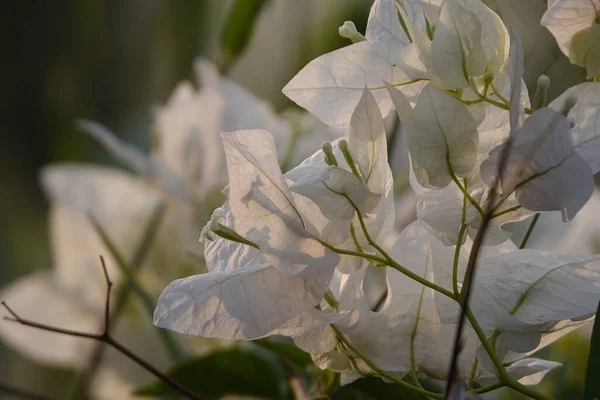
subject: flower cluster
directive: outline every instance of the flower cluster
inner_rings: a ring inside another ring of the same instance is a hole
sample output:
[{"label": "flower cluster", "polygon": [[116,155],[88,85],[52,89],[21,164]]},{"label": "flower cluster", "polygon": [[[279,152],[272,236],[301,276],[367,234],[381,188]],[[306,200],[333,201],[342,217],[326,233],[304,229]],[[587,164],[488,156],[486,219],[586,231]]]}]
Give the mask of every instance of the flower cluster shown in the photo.
[{"label": "flower cluster", "polygon": [[[232,339],[254,339],[275,334],[292,337],[298,346],[311,354],[316,365],[341,372],[344,382],[369,373],[392,379],[408,375],[420,391],[420,379],[447,379],[459,313],[466,313],[469,323],[464,329],[457,376],[470,384],[489,385],[497,382],[532,395],[517,379],[532,385],[560,364],[528,356],[591,319],[600,299],[600,255],[558,255],[513,244],[505,224],[523,220],[539,212],[559,211],[565,223],[573,218],[593,194],[593,175],[600,171],[599,83],[586,83],[572,88],[548,105],[543,103],[549,80],[542,76],[532,105],[523,80],[523,53],[517,33],[509,31],[498,16],[478,0],[419,1],[375,0],[364,36],[350,23],[343,24],[339,33],[355,43],[313,60],[282,89],[286,95],[329,125],[347,128],[347,137],[322,144],[322,148],[290,171],[281,173],[273,136],[263,129],[221,133],[229,177],[226,203],[216,211],[202,233],[208,272],[174,281],[163,291],[154,314],[155,325],[187,334]],[[399,233],[394,229],[394,196],[383,118],[395,109],[410,153],[410,183],[418,199],[416,221]],[[550,2],[544,21],[562,13],[570,0]],[[462,304],[476,265],[476,271],[470,305]]]}]

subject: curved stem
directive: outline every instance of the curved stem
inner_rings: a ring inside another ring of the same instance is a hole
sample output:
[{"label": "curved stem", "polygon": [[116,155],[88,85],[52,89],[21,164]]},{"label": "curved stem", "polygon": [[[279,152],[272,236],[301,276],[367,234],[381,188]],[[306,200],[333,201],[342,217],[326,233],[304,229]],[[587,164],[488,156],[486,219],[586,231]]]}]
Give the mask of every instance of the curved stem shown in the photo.
[{"label": "curved stem", "polygon": [[532,233],[534,229],[541,214],[537,213],[533,218],[519,247],[519,249],[524,249],[529,240]]},{"label": "curved stem", "polygon": [[450,171],[452,179],[462,193],[465,198],[474,206],[482,217],[484,215],[484,211],[481,207],[478,202],[474,200],[472,196],[468,193],[467,189],[461,184],[458,178],[453,171]]},{"label": "curved stem", "polygon": [[442,394],[431,392],[413,385],[400,379],[393,375],[381,369],[372,361],[368,358],[346,339],[342,332],[332,323],[331,327],[340,341],[358,357],[364,361],[366,365],[370,367],[375,373],[401,386],[430,398],[439,399],[443,398]]}]

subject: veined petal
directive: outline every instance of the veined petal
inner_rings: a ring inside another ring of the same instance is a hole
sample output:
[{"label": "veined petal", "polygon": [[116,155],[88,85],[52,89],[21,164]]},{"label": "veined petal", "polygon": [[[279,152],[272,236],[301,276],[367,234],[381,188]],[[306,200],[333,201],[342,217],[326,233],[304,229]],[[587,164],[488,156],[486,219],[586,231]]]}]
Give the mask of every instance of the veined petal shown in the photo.
[{"label": "veined petal", "polygon": [[325,123],[334,126],[348,126],[351,116],[365,88],[369,89],[377,101],[383,115],[387,115],[392,106],[391,102],[383,84],[384,80],[395,86],[400,87],[409,98],[413,98],[419,93],[423,86],[423,82],[415,81],[406,75],[400,68],[376,53],[371,43],[363,41],[321,56],[312,61],[299,72],[283,89],[283,93],[299,105],[314,114]]},{"label": "veined petal", "polygon": [[381,194],[385,193],[387,177],[391,174],[387,157],[387,144],[383,119],[377,103],[373,95],[368,90],[364,90],[357,106],[351,117],[349,134],[348,139],[348,146],[353,159],[357,163],[362,176],[368,187],[374,193]]},{"label": "veined petal", "polygon": [[259,245],[268,262],[286,274],[293,275],[300,273],[310,274],[329,274],[339,259],[338,255],[325,248],[307,234],[307,225],[299,211],[279,167],[273,138],[268,132],[261,130],[249,130],[229,133],[222,133],[223,143],[226,155],[230,182],[229,203],[233,217],[234,229],[245,238]]},{"label": "veined petal", "polygon": [[598,12],[600,9],[600,2],[597,0],[555,0],[549,1],[548,8],[542,17],[540,24],[548,28],[555,38],[561,50],[568,57],[572,38],[576,33],[592,25],[597,17]]},{"label": "veined petal", "polygon": [[568,117],[573,120],[574,124],[570,131],[570,135],[573,141],[573,145],[579,154],[589,165],[593,174],[600,172],[600,83],[592,82],[594,83],[582,83],[567,90],[560,96],[550,103],[549,107],[559,112],[563,110],[568,99],[576,99],[576,104],[569,110]]},{"label": "veined petal", "polygon": [[[502,189],[506,196],[516,190],[517,199],[522,206],[533,211],[542,211],[561,210],[565,222],[569,221],[589,199],[593,190],[593,175],[589,166],[575,150],[568,133],[569,127],[568,122],[564,116],[549,108],[543,108],[532,114],[525,122],[522,128],[515,132],[505,169],[502,174]],[[481,165],[481,175],[488,185],[492,184],[497,173],[498,164],[505,145],[501,145],[492,151],[489,158]]]},{"label": "veined petal", "polygon": [[448,185],[452,180],[452,175],[463,177],[467,176],[475,165],[477,158],[478,139],[477,126],[473,117],[466,107],[458,100],[443,92],[431,86],[427,86],[420,96],[407,129],[408,144],[415,173],[418,182],[425,187],[439,189]]},{"label": "veined petal", "polygon": [[[311,277],[287,276],[268,264],[258,264],[188,277],[172,282],[165,290],[159,299],[154,316],[154,325],[186,334],[227,339],[253,339],[278,333],[277,329],[289,321],[319,304],[330,279],[322,274]],[[303,333],[301,325],[295,335]]]}]

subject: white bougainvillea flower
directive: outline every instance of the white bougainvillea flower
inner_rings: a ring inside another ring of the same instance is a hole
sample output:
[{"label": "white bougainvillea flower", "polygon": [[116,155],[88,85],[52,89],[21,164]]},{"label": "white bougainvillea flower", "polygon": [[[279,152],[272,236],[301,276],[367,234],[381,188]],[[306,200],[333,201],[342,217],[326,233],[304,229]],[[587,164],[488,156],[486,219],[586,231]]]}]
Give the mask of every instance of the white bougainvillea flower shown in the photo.
[{"label": "white bougainvillea flower", "polygon": [[[387,145],[383,120],[375,99],[369,90],[364,90],[361,98],[352,116],[347,143],[347,155],[340,147],[341,141],[332,142],[332,153],[341,169],[349,173],[352,169],[345,159],[348,154],[357,168],[354,173],[360,176],[360,182],[366,193],[364,208],[360,208],[365,216],[364,221],[373,241],[383,240],[393,228],[395,211],[392,174],[387,160]],[[318,151],[297,167],[287,173],[286,178],[294,182],[289,186],[293,192],[307,195],[313,202],[324,205],[333,210],[348,210],[348,200],[329,190],[321,197],[310,196],[306,188],[301,188],[301,183],[307,180],[302,178],[306,171],[317,170],[317,171],[330,170],[331,166],[327,165],[323,151]],[[329,242],[334,241],[338,247],[349,250],[358,250],[358,246],[364,251],[371,251],[372,247],[360,228],[360,221],[354,216],[351,221],[345,221],[340,224],[332,221]],[[357,257],[342,255],[338,268],[344,272],[352,272],[360,267],[363,261]],[[337,226],[334,230],[333,225]]]},{"label": "white bougainvillea flower", "polygon": [[[352,227],[347,204],[351,201],[373,230],[374,238],[385,227],[394,223],[391,172],[387,163],[387,150],[381,114],[377,115],[377,105],[371,93],[366,90],[354,114],[348,142],[341,149],[334,142],[329,155],[337,160],[338,165],[327,165],[324,151],[320,151],[284,175],[279,168],[273,138],[267,131],[242,131],[222,134],[230,180],[228,202],[214,217],[224,225],[232,229],[246,241],[233,242],[216,237],[217,230],[206,229],[206,258],[210,273],[174,281],[163,293],[155,312],[155,324],[184,333],[225,338],[250,339],[276,333],[296,335],[311,329],[310,324],[299,326],[294,321],[308,318],[322,299],[335,268],[340,266],[340,257],[315,240],[313,236],[331,242],[356,245],[351,236]],[[354,240],[367,241],[357,234]],[[354,169],[347,162],[355,164]]]},{"label": "white bougainvillea flower", "polygon": [[562,112],[567,105],[572,106],[568,112],[567,116],[573,123],[570,133],[574,147],[579,155],[587,162],[591,169],[593,174],[600,172],[600,83],[584,83],[573,87],[564,92],[563,94],[550,103],[549,107],[557,111]]},{"label": "white bougainvillea flower", "polygon": [[[330,251],[309,235],[308,230],[313,222],[313,216],[301,213],[280,169],[272,136],[266,131],[254,130],[222,134],[230,182],[227,207],[231,215],[232,230],[257,245],[260,250],[238,243],[223,243],[228,248],[215,250],[207,246],[207,259],[210,272],[175,281],[165,289],[158,302],[154,320],[156,325],[183,333],[226,338],[250,339],[274,333],[287,322],[310,310],[320,302],[339,259],[338,255]],[[211,252],[220,250],[236,252],[242,246],[249,247],[246,257],[229,257],[214,265],[210,262]]]},{"label": "white bougainvillea flower", "polygon": [[600,1],[596,0],[550,0],[548,4],[548,8],[542,17],[541,24],[547,28],[555,38],[560,49],[575,64],[585,67],[588,71],[588,78],[592,78],[600,74],[600,45],[598,41],[600,37]]},{"label": "white bougainvillea flower", "polygon": [[[106,287],[98,256],[104,255],[112,281],[118,286],[122,281],[122,276],[113,259],[90,222],[90,214],[117,245],[125,258],[131,260],[144,235],[144,230],[161,202],[160,195],[140,179],[115,169],[78,165],[61,165],[44,168],[41,177],[42,185],[51,202],[50,229],[54,269],[23,277],[2,290],[0,297],[24,317],[43,323],[86,332],[98,332],[101,328]],[[14,324],[0,324],[0,337],[17,350],[40,363],[66,366],[83,367],[87,362],[95,345],[89,341],[64,335],[54,334]],[[162,244],[150,249],[141,268],[140,280],[153,293],[171,277],[186,270],[182,247],[185,240],[179,236],[180,228],[166,223],[171,219],[166,217],[156,233],[156,240]],[[135,337],[138,343],[129,343],[134,351],[141,350],[143,344],[156,347],[148,359],[156,365],[167,365],[167,357],[154,332],[141,329],[139,321],[123,318],[115,326],[113,334],[120,340]],[[155,268],[166,259],[170,260],[173,270]],[[132,314],[144,313],[137,308],[128,312]],[[110,364],[103,363],[103,368],[110,368]],[[129,308],[136,304],[128,303]]]},{"label": "white bougainvillea flower", "polygon": [[[478,265],[470,306],[480,325],[487,335],[499,331],[503,348],[521,354],[520,358],[547,345],[578,326],[595,313],[600,292],[600,256],[561,256],[538,250],[520,250],[510,241],[498,246],[484,246]],[[432,239],[434,282],[451,291],[453,276],[457,276],[460,290],[471,247],[471,240],[461,247],[458,269],[455,275],[452,262],[455,248],[442,246]],[[459,305],[436,292],[436,303],[443,322],[452,324],[459,312]],[[512,361],[519,359],[518,355],[512,354]],[[490,366],[487,371],[494,372]]]},{"label": "white bougainvillea flower", "polygon": [[[569,134],[569,122],[562,114],[549,108],[543,108],[535,112],[526,119],[524,125],[514,133],[505,170],[501,174],[500,184],[505,197],[514,192],[519,204],[530,211],[542,211],[561,210],[564,222],[570,221],[591,196],[593,189],[593,174],[589,166],[576,150]],[[488,185],[492,185],[497,174],[498,163],[505,145],[501,145],[492,151],[489,158],[481,165],[481,175]]]},{"label": "white bougainvillea flower", "polygon": [[[347,46],[316,58],[301,70],[283,89],[283,93],[295,102],[312,113],[328,125],[337,126],[347,126],[365,87],[372,92],[384,116],[391,110],[392,104],[382,81],[388,81],[391,85],[400,87],[409,98],[414,100],[424,85],[420,77],[410,76],[407,68],[403,68],[399,63],[399,57],[405,46],[411,42],[410,35],[402,26],[397,16],[400,11],[404,12],[402,5],[391,0],[376,0],[373,5],[370,13],[365,36],[367,40]],[[416,9],[410,14],[420,18],[424,26],[423,12],[417,2],[406,2]]]},{"label": "white bougainvillea flower", "polygon": [[[334,273],[330,289],[337,302],[336,306],[339,313],[345,316],[333,324],[353,346],[384,371],[403,375],[412,371],[421,379],[446,379],[457,320],[448,321],[440,315],[436,304],[437,293],[395,270],[385,267],[378,268],[387,270],[386,286],[389,293],[377,311],[373,311],[365,289],[367,272],[370,267],[366,266],[351,274]],[[360,372],[369,372],[370,368],[360,359],[340,345],[334,330],[327,326],[295,338],[295,343],[304,350],[310,353],[317,365],[342,372],[342,379],[347,382],[357,378]],[[419,220],[407,227],[401,234],[397,234],[384,246],[397,261],[411,271],[432,281],[436,281],[433,247],[440,244],[427,231]],[[465,340],[461,354],[459,371],[462,378],[467,379],[473,367],[479,343],[473,330],[468,325],[465,329]],[[518,362],[516,367],[508,371],[514,378],[519,379],[556,367],[557,363],[548,364],[536,362],[532,358]],[[493,380],[494,374],[480,367],[476,374],[477,380]],[[332,308],[323,303],[323,312],[334,313]]]},{"label": "white bougainvillea flower", "polygon": [[[563,223],[560,213],[556,212],[541,213],[535,228],[528,239],[527,247],[541,250],[550,251],[557,254],[600,254],[600,224],[598,224],[598,217],[600,210],[600,190],[595,189],[589,201],[568,224]],[[518,224],[510,229],[516,231],[512,237],[516,244],[521,242],[529,225],[530,224]]]},{"label": "white bougainvillea flower", "polygon": [[[420,183],[414,171],[414,166],[411,166],[410,183],[418,199],[417,208],[417,216],[429,231],[435,235],[446,245],[456,245],[460,226],[465,222],[469,236],[474,237],[481,222],[481,212],[470,201],[466,201],[463,193],[456,183],[452,183],[440,190],[427,188]],[[487,158],[490,151],[508,139],[510,130],[510,121],[509,112],[494,105],[475,102],[469,106],[458,105],[464,114],[465,110],[472,115],[468,120],[474,120],[477,125],[477,135],[478,139],[475,165],[460,183],[474,200],[478,202],[486,198],[489,189],[482,179],[479,172],[481,163]],[[515,34],[511,34],[511,55],[503,71],[495,75],[490,83],[496,92],[488,95],[499,101],[508,97],[512,104],[519,105],[512,114],[516,115],[515,124],[520,120],[519,116],[523,114],[522,108],[529,107],[529,102],[526,88],[522,83],[523,58],[519,39]],[[491,245],[499,244],[508,239],[511,233],[500,229],[505,223],[522,220],[532,213],[528,210],[522,209],[506,212],[517,205],[513,195],[505,201],[497,210],[500,215],[491,221],[491,226],[486,237],[486,244]],[[412,112],[408,103],[397,89],[390,88],[390,92],[401,120],[405,122],[411,118]],[[478,90],[483,91],[486,84],[482,78],[476,78],[474,81]],[[462,95],[469,100],[476,100],[477,96],[467,88]],[[444,152],[445,141],[440,148]]]},{"label": "white bougainvillea flower", "polygon": [[[223,173],[224,159],[219,133],[222,128],[267,127],[276,133],[276,142],[292,159],[301,155],[294,149],[290,152],[292,135],[288,122],[276,115],[269,106],[232,82],[217,75],[213,66],[201,60],[196,65],[202,89],[197,90],[189,83],[180,83],[166,106],[157,109],[155,114],[156,144],[149,155],[123,142],[99,124],[83,122],[87,131],[100,141],[114,157],[139,175],[135,176],[119,170],[81,165],[49,167],[42,173],[42,182],[51,201],[51,227],[54,270],[25,277],[4,289],[1,297],[17,311],[35,320],[63,327],[95,332],[99,329],[106,287],[97,255],[105,255],[112,280],[119,284],[120,276],[108,250],[102,244],[89,220],[89,214],[93,215],[127,260],[131,260],[150,218],[161,204],[166,207],[154,243],[146,257],[140,280],[150,293],[156,296],[175,278],[205,271],[202,258],[189,256],[198,252],[198,224],[208,220],[217,195],[222,202],[220,191],[227,181]],[[88,342],[64,336],[49,334],[11,324],[0,324],[0,336],[18,350],[40,362],[54,364],[84,366],[89,355]],[[135,336],[134,349],[147,346],[159,348],[153,333],[139,332],[142,323],[123,317],[115,327],[118,339],[125,342]],[[108,376],[119,376],[135,386],[142,382],[122,372],[115,372],[120,360],[109,360],[101,366]],[[305,123],[293,133],[295,143],[304,143],[300,152],[306,154],[307,141],[303,137]],[[31,303],[23,298],[33,295],[46,297],[32,309],[19,309]],[[309,141],[320,143],[322,128],[312,124]],[[166,357],[162,350],[152,352],[156,365],[165,365]],[[338,137],[340,132],[330,132],[328,138]],[[104,398],[100,392],[95,397]]]},{"label": "white bougainvillea flower", "polygon": [[454,179],[467,176],[474,167],[477,157],[478,140],[477,125],[473,117],[464,104],[447,93],[428,85],[421,94],[413,111],[402,93],[389,85],[389,90],[401,120],[404,125],[413,168],[417,181],[426,188],[440,189],[446,186]]},{"label": "white bougainvillea flower", "polygon": [[507,58],[509,47],[508,33],[501,19],[491,10],[480,1],[466,0],[446,0],[442,3],[431,46],[432,67],[436,75],[453,88],[462,88],[469,87],[469,78],[483,75],[487,70],[496,72],[500,70]]}]

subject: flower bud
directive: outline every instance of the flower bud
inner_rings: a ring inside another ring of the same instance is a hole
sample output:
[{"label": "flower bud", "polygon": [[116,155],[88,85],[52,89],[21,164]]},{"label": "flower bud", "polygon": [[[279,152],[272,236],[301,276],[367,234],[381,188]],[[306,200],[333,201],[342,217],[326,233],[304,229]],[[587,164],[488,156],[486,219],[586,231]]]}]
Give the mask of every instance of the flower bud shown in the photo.
[{"label": "flower bud", "polygon": [[347,140],[343,139],[338,142],[338,146],[340,150],[341,150],[345,160],[353,173],[357,177],[362,180],[362,178],[351,155],[349,150]]},{"label": "flower bud", "polygon": [[357,31],[355,24],[351,21],[345,21],[343,25],[339,27],[338,31],[340,36],[349,39],[354,43],[358,43],[359,42],[367,40],[362,34]]},{"label": "flower bud", "polygon": [[488,71],[485,72],[483,76],[483,80],[486,85],[490,85],[493,82],[494,78],[494,74],[493,72],[488,70]]},{"label": "flower bud", "polygon": [[550,80],[548,76],[541,74],[537,81],[537,86],[536,91],[534,97],[534,101],[533,108],[537,110],[537,109],[545,107],[547,104],[547,92],[550,85]]},{"label": "flower bud", "polygon": [[337,160],[333,152],[333,150],[332,146],[330,142],[323,142],[321,145],[322,152],[323,151],[326,164],[332,166],[330,165],[338,166]]}]

